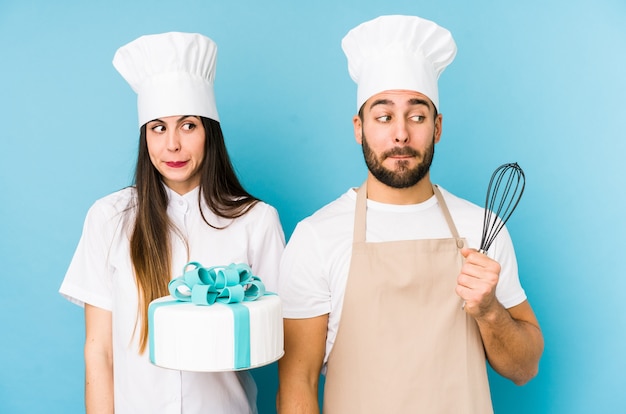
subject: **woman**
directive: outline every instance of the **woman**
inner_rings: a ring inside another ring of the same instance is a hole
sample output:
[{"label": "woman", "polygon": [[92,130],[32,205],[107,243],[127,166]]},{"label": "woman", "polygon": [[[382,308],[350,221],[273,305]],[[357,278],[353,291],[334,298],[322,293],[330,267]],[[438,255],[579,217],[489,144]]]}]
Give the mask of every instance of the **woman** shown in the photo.
[{"label": "woman", "polygon": [[140,137],[134,185],[98,200],[88,211],[81,239],[60,290],[69,300],[84,306],[86,325],[85,359],[86,371],[85,394],[87,412],[148,413],[251,413],[256,412],[256,385],[248,372],[202,373],[167,370],[150,364],[146,350],[148,341],[147,307],[152,300],[168,295],[167,284],[172,278],[180,275],[185,264],[193,260],[206,266],[248,263],[270,290],[274,289],[280,255],[284,247],[284,236],[276,210],[247,193],[237,179],[226,149],[217,114],[213,89],[216,45],[203,35],[183,33],[165,33],[141,37],[119,49],[113,61],[115,67],[138,94]]}]

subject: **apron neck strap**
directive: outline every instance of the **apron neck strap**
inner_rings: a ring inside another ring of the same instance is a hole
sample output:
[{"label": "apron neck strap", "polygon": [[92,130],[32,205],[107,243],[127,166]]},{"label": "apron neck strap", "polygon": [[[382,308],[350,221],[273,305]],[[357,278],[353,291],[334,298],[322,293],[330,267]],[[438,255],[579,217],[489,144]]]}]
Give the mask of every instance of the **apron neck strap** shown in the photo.
[{"label": "apron neck strap", "polygon": [[464,246],[464,242],[459,236],[459,234],[450,213],[444,198],[442,194],[437,185],[432,184],[433,190],[436,198],[440,206],[442,212],[454,239],[456,240],[457,247],[460,249]]},{"label": "apron neck strap", "polygon": [[353,242],[365,242],[366,236],[366,217],[367,195],[367,180],[357,189],[357,196],[355,213],[354,226]]}]

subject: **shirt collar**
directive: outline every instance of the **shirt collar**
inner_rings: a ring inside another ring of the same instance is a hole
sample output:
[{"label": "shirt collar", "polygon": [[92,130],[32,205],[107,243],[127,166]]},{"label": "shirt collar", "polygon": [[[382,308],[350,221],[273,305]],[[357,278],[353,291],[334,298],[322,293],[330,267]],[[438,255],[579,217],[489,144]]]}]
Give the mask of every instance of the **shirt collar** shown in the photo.
[{"label": "shirt collar", "polygon": [[198,186],[184,195],[180,195],[164,184],[164,185],[168,199],[168,209],[180,213],[187,213],[190,204],[197,203],[200,187]]}]

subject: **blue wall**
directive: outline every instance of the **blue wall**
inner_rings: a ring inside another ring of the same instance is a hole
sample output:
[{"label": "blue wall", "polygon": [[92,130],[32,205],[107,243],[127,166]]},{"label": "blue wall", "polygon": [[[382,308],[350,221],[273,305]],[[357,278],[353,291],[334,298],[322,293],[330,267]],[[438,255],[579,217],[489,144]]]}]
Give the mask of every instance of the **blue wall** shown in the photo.
[{"label": "blue wall", "polygon": [[[626,76],[626,3],[622,0],[492,2],[441,0],[338,0],[257,2],[250,0],[215,1],[111,0],[105,2],[22,0],[0,0],[0,264],[4,294],[0,300],[0,413],[77,412],[83,411],[82,311],[56,294],[81,232],[84,216],[92,201],[130,183],[137,138],[135,95],[110,64],[116,48],[140,35],[173,30],[202,32],[218,42],[217,101],[228,145],[242,179],[251,191],[278,208],[288,237],[297,221],[365,179],[364,165],[352,135],[351,118],[355,110],[355,86],[350,79],[339,41],[352,26],[381,14],[419,14],[451,29],[460,50],[455,61],[442,75],[440,94],[444,123],[443,138],[436,151],[433,181],[481,205],[491,170],[503,162],[517,161],[527,172],[527,191],[509,225],[519,256],[522,281],[545,332],[546,348],[537,379],[521,388],[490,373],[496,413],[626,413],[626,330],[624,258],[626,175],[623,159],[626,153],[625,114]],[[274,365],[254,372],[261,380],[261,413],[272,413],[276,378]]]}]

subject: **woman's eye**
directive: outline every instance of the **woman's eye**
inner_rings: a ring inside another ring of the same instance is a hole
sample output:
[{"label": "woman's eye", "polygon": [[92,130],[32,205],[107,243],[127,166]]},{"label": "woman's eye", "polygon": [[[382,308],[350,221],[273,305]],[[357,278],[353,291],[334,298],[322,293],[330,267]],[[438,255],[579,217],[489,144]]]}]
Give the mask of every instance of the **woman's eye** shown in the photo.
[{"label": "woman's eye", "polygon": [[156,125],[151,128],[151,130],[154,132],[159,133],[164,132],[165,129],[163,125]]},{"label": "woman's eye", "polygon": [[188,131],[192,130],[196,128],[196,125],[194,123],[188,122],[183,124],[182,127],[183,130],[188,130]]}]

